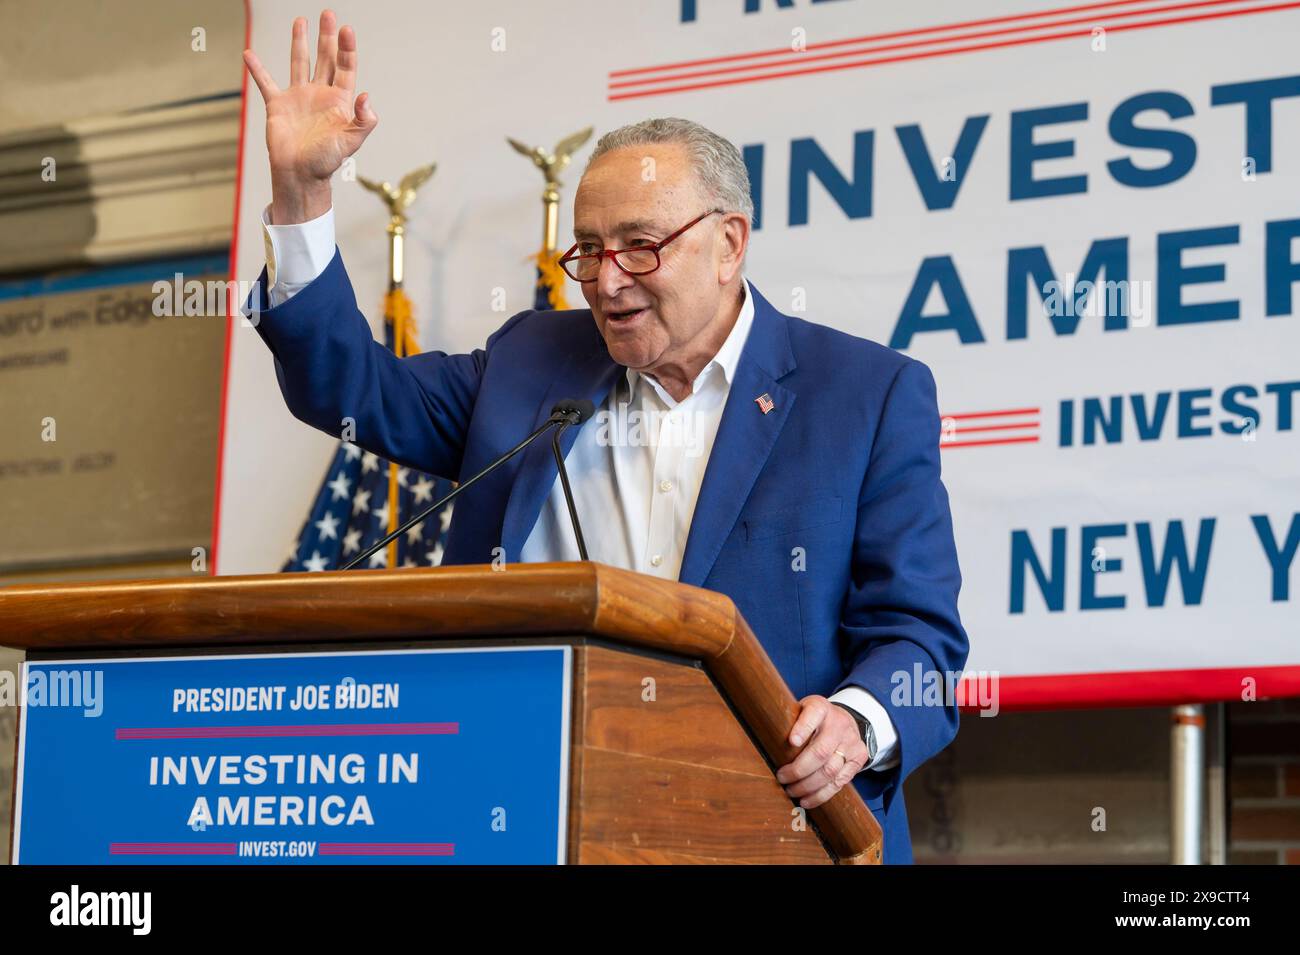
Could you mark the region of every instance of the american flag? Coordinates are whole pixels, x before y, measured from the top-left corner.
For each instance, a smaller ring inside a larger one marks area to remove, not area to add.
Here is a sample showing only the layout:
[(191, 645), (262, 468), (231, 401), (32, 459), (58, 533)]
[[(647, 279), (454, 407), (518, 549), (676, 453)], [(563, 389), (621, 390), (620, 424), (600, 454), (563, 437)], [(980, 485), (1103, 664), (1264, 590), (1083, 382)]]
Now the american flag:
[[(309, 515), (282, 571), (319, 571), (340, 569), (358, 554), (389, 533), (389, 466), (383, 459), (348, 442), (342, 442)], [(443, 542), (450, 523), (454, 502), (410, 528), (397, 541), (397, 567), (439, 566), (443, 555)], [(397, 470), (399, 523), (446, 495), (455, 486), (450, 482), (400, 466)], [(378, 550), (360, 568), (388, 568), (389, 547)]]
[[(340, 569), (350, 561), (401, 524), (450, 492), (455, 486), (452, 482), (404, 467), (394, 468), (387, 461), (345, 440), (339, 446), (309, 514), (285, 562), (281, 571), (319, 571)], [(394, 567), (427, 567), (440, 565), (454, 504), (450, 504), (411, 527), (392, 544), (379, 550), (357, 568), (389, 568), (391, 551), (395, 553)], [(385, 304), (385, 344), (399, 355), (415, 353), (409, 302), (399, 288), (389, 292)], [(403, 340), (395, 343), (394, 328), (403, 328)], [(395, 505), (398, 512), (394, 520), (392, 510)]]
[(566, 275), (559, 264), (560, 253), (541, 250), (535, 258), (537, 268), (535, 284), (534, 309), (539, 311), (552, 310), (563, 310), (569, 308), (564, 293)]
[(775, 406), (769, 394), (765, 393), (754, 399), (763, 414), (767, 414), (773, 410)]

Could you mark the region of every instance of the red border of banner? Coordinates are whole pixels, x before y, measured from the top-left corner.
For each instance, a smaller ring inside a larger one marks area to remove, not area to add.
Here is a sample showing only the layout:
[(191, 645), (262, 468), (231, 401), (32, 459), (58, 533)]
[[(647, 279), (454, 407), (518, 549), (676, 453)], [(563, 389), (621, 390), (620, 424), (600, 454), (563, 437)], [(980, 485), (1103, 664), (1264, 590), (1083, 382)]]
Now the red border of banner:
[[(231, 357), (236, 315), (243, 302), (232, 302), (232, 296), (227, 295), (227, 324), (221, 383), (220, 412), (211, 537), (208, 563), (209, 575), (216, 576), (219, 557), (218, 543), (220, 534), (221, 508)], [(229, 279), (234, 285), (228, 283), (227, 288), (238, 288), (237, 279), (243, 170), (249, 75), (243, 63), (241, 49), (241, 92), (240, 127), (238, 136), (237, 159), (229, 266)], [(244, 0), (245, 18), (244, 49), (248, 49), (251, 41), (251, 0)]]
[[(1137, 671), (1107, 671), (1092, 673), (1012, 676), (998, 677), (998, 707), (1005, 711), (1178, 705), (1184, 703), (1238, 701), (1243, 699), (1244, 680), (1254, 680), (1254, 696), (1259, 699), (1300, 696), (1300, 664), (1295, 665), (1209, 669)], [(209, 574), (217, 574), (227, 410), (233, 334), (238, 307), (227, 297), (227, 336), (222, 377), (218, 447)], [(237, 281), (237, 276), (246, 118), (248, 99), (248, 75), (241, 62), (241, 104), (233, 224), (229, 271), (231, 281)], [(251, 41), (251, 0), (245, 0), (245, 49)]]
[[(998, 676), (996, 704), (1002, 711), (1151, 706), (1171, 706), (1188, 703), (1241, 702), (1245, 699), (1266, 699), (1300, 696), (1300, 665), (1182, 670), (1119, 671), (1054, 675)], [(975, 712), (978, 706), (964, 706), (962, 711)]]

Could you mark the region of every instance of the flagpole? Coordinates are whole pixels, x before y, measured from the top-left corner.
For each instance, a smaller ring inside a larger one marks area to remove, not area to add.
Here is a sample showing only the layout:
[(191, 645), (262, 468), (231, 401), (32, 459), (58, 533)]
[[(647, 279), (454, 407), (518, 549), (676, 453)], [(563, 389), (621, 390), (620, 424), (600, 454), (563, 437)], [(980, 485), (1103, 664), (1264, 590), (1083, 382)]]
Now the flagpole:
[(541, 250), (537, 253), (538, 285), (537, 304), (540, 309), (544, 297), (546, 308), (563, 309), (568, 307), (563, 294), (563, 276), (558, 264), (558, 231), (560, 191), (562, 187), (558, 174), (569, 164), (572, 154), (589, 139), (593, 131), (593, 127), (587, 127), (561, 140), (551, 152), (540, 146), (532, 147), (507, 136), (507, 141), (517, 152), (529, 158), (546, 179), (542, 195), (543, 211), (543, 238)]
[[(432, 163), (409, 172), (395, 188), (388, 182), (377, 183), (358, 176), (358, 182), (381, 198), (390, 212), (387, 230), (389, 238), (389, 275), (385, 303), (385, 321), (392, 324), (394, 352), (400, 359), (416, 351), (410, 305), (403, 289), (404, 271), (404, 238), (407, 219), (406, 211), (414, 200), (417, 189), (433, 175), (437, 165)], [(393, 534), (399, 525), (399, 498), (398, 465), (390, 460), (387, 502), (387, 534)], [(395, 539), (389, 542), (387, 550), (387, 567), (397, 567), (399, 542)]]

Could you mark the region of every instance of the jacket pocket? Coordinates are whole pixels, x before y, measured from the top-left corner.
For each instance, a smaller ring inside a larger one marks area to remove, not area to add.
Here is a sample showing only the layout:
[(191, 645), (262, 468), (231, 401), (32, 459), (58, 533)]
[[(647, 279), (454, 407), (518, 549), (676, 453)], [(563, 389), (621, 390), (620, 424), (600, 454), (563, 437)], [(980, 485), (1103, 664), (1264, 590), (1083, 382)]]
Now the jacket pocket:
[(841, 498), (837, 495), (825, 495), (801, 501), (783, 508), (761, 512), (745, 517), (744, 523), (747, 542), (776, 537), (836, 523), (841, 519)]

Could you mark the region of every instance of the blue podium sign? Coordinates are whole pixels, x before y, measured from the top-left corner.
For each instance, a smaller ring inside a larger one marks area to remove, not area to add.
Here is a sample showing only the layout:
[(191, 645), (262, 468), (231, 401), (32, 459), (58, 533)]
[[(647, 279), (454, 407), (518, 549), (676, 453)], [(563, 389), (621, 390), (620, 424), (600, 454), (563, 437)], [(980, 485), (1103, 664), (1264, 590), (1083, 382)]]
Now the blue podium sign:
[(40, 661), (24, 665), (12, 859), (18, 864), (234, 864), (429, 863), (530, 864), (564, 863), (566, 842), (571, 656), (567, 645)]

